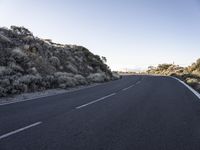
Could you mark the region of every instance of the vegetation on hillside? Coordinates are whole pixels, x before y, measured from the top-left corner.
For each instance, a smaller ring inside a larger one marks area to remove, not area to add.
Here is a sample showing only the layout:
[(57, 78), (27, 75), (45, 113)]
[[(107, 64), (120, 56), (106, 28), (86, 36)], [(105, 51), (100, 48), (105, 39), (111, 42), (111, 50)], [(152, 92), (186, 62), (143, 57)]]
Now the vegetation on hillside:
[(178, 78), (182, 80), (191, 86), (199, 92), (200, 92), (200, 59), (197, 60), (197, 61), (190, 66), (186, 67), (182, 67), (177, 65), (171, 64), (161, 64), (156, 67), (150, 66), (148, 68), (147, 73), (150, 74), (155, 74), (162, 75), (173, 76)]
[(113, 74), (109, 68), (105, 63), (107, 58), (103, 57), (101, 58), (97, 55), (92, 54), (89, 50), (82, 46), (70, 45), (57, 44), (48, 39), (41, 39), (35, 36), (27, 29), (23, 27), (11, 26), (11, 29), (5, 28), (0, 28), (0, 97), (15, 94), (26, 92), (31, 92), (53, 88), (66, 88), (81, 85), (89, 84), (95, 82), (102, 82), (120, 78), (117, 74)]

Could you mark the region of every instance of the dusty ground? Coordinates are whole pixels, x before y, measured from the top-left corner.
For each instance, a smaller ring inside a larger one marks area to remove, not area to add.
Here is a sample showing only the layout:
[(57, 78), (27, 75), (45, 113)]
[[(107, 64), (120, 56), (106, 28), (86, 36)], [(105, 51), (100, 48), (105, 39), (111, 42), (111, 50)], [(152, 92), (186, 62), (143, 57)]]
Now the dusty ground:
[(14, 96), (0, 98), (0, 105), (4, 105), (6, 104), (18, 102), (23, 101), (34, 99), (36, 99), (42, 97), (46, 97), (50, 96), (64, 93), (71, 92), (87, 88), (90, 88), (96, 86), (100, 84), (104, 84), (102, 83), (97, 83), (93, 84), (84, 86), (80, 86), (72, 88), (64, 89), (52, 89), (38, 92), (28, 93), (21, 94), (17, 95), (12, 95)]

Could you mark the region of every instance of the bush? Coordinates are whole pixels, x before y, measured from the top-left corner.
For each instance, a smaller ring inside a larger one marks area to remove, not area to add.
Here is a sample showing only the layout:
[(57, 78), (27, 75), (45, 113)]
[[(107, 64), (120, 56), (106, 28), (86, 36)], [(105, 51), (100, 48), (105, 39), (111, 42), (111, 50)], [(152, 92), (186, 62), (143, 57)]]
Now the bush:
[(25, 63), (27, 63), (29, 60), (26, 54), (19, 48), (16, 48), (12, 50), (12, 54), (11, 54), (13, 58), (14, 58), (17, 63), (22, 63), (20, 64)]
[(68, 71), (73, 73), (76, 74), (78, 73), (78, 70), (76, 66), (70, 63), (66, 66), (66, 67)]
[(106, 81), (107, 78), (106, 77), (105, 73), (93, 73), (95, 74), (90, 74), (87, 78), (89, 82), (102, 82)]
[(87, 81), (86, 78), (81, 75), (75, 75), (74, 77), (77, 81), (79, 85), (84, 85), (89, 83)]
[(57, 72), (54, 74), (54, 78), (55, 77), (58, 84), (58, 87), (62, 88), (71, 87), (75, 86), (77, 83), (76, 79), (73, 78), (73, 74), (64, 72)]
[(121, 77), (117, 72), (113, 72), (112, 74), (113, 76), (113, 80), (116, 80), (121, 78)]
[(0, 77), (3, 76), (1, 77), (14, 74), (13, 70), (12, 69), (5, 66), (0, 66)]
[(60, 60), (56, 57), (54, 56), (49, 59), (49, 60), (52, 65), (56, 67), (60, 66)]

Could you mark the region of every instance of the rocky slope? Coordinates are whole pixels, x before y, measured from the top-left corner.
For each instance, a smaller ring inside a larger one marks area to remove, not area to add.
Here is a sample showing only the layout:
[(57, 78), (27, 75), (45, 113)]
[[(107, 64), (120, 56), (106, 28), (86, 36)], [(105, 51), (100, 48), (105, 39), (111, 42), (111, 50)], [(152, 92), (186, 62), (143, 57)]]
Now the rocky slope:
[(9, 95), (48, 89), (53, 88), (65, 88), (88, 84), (95, 82), (102, 82), (117, 79), (120, 77), (116, 74), (113, 74), (110, 70), (108, 66), (103, 62), (101, 58), (97, 55), (92, 54), (89, 50), (81, 46), (69, 45), (65, 45), (54, 43), (50, 40), (46, 39), (41, 39), (33, 35), (27, 28), (21, 27), (11, 26), (11, 29), (4, 28), (0, 28), (0, 97)]

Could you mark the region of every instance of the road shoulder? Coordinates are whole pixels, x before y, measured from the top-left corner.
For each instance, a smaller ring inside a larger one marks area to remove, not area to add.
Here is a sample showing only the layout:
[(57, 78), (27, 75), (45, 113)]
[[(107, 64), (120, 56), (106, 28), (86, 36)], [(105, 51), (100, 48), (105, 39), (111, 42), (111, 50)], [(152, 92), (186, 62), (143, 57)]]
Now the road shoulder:
[(0, 98), (0, 106), (15, 103), (26, 101), (42, 98), (53, 96), (61, 94), (68, 93), (81, 90), (84, 89), (91, 88), (97, 86), (101, 84), (104, 84), (102, 83), (93, 83), (95, 84), (87, 85), (79, 86), (71, 88), (65, 89), (51, 89), (37, 92), (25, 93), (17, 95), (12, 95), (14, 96)]

